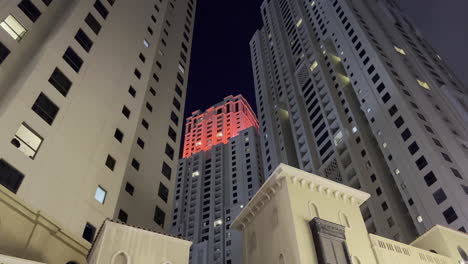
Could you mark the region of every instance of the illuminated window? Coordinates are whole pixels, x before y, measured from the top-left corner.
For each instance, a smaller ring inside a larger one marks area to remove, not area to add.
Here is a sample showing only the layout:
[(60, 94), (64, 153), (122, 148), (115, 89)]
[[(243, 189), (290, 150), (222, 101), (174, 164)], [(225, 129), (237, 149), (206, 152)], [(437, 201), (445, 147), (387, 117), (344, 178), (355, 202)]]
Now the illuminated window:
[(99, 188), (97, 188), (95, 193), (95, 197), (94, 197), (99, 203), (104, 204), (107, 192), (100, 186), (97, 187)]
[(197, 146), (201, 146), (202, 144), (202, 142), (200, 141), (195, 144)]
[(418, 216), (417, 219), (417, 220), (419, 223), (423, 222), (423, 220), (422, 216)]
[(311, 6), (313, 6), (317, 3), (315, 1), (312, 1)]
[(217, 227), (223, 224), (223, 223), (222, 219), (218, 219), (214, 221), (214, 227)]
[(27, 31), (16, 19), (16, 18), (11, 15), (8, 15), (8, 16), (5, 20), (0, 23), (0, 26), (14, 39), (19, 41), (25, 35)]
[(418, 84), (422, 87), (426, 89), (430, 90), (429, 84), (426, 82), (422, 81), (418, 79), (417, 80)]
[(382, 146), (384, 147), (382, 148), (387, 148), (388, 145), (385, 141)]
[(143, 42), (143, 43), (146, 48), (149, 48), (150, 44), (145, 38)]
[(335, 135), (334, 139), (334, 143), (336, 147), (342, 140), (343, 138), (343, 133), (340, 131)]
[(399, 175), (400, 174), (400, 170), (399, 169), (395, 169), (394, 171), (396, 175)]
[(14, 137), (11, 141), (11, 143), (27, 156), (33, 160), (43, 140), (40, 136), (31, 129), (25, 124), (23, 123), (19, 128)]
[(313, 61), (315, 62), (310, 66), (310, 71), (314, 71), (317, 67), (318, 66), (318, 62), (317, 61)]
[(299, 27), (302, 23), (303, 22), (302, 18), (298, 20), (296, 24), (296, 27)]
[(357, 128), (355, 125), (352, 129), (352, 132), (355, 133), (359, 130)]
[(396, 46), (394, 46), (395, 50), (402, 55), (406, 55), (405, 51), (402, 49)]
[(218, 134), (217, 132), (217, 137), (222, 137), (223, 135), (222, 131), (221, 133), (220, 131)]
[(195, 171), (192, 173), (192, 177), (196, 177), (200, 175), (199, 171), (197, 171), (199, 170)]

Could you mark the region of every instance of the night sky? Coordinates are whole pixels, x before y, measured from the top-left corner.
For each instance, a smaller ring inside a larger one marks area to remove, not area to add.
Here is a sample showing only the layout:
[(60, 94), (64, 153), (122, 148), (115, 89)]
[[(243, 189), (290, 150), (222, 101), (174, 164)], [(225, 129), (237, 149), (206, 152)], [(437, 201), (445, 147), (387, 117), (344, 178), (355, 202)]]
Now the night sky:
[[(250, 59), (249, 42), (253, 34), (261, 25), (260, 5), (263, 0), (237, 0), (233, 1), (219, 0), (214, 1), (204, 0), (199, 0), (196, 14), (195, 27), (192, 50), (192, 55), (185, 116), (189, 116), (194, 111), (198, 109), (202, 110), (222, 100), (224, 96), (242, 94), (250, 103), (255, 110), (254, 86)], [(468, 42), (468, 16), (464, 15), (468, 8), (468, 1), (464, 0), (397, 0), (410, 18), (459, 77), (468, 85), (468, 60), (467, 56)]]

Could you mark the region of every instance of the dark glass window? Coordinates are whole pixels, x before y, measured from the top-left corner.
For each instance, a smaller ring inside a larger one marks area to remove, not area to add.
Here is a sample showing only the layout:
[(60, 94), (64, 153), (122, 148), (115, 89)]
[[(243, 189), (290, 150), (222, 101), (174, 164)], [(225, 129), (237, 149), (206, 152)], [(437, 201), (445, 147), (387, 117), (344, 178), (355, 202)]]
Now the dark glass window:
[(34, 103), (32, 107), (32, 110), (41, 117), (44, 121), (50, 125), (52, 125), (53, 122), (59, 110), (59, 109), (45, 94), (41, 93), (38, 97)]
[(100, 0), (97, 0), (94, 5), (95, 8), (101, 16), (105, 19), (106, 19), (109, 13), (109, 12), (106, 8), (102, 3)]
[(428, 164), (427, 161), (424, 156), (422, 156), (417, 160), (415, 161), (417, 162), (415, 162), (417, 166), (419, 169), (420, 170), (424, 169)]
[(83, 61), (73, 49), (69, 47), (66, 51), (63, 56), (63, 58), (70, 66), (70, 67), (78, 73), (83, 63)]
[(14, 193), (18, 193), (17, 192), (24, 178), (24, 175), (4, 160), (0, 158), (0, 184), (7, 188), (9, 190)]
[(116, 161), (112, 156), (108, 155), (106, 161), (105, 165), (111, 170), (113, 171), (115, 167)]
[(92, 243), (95, 235), (96, 229), (94, 226), (89, 223), (87, 223), (83, 232), (82, 237), (89, 242)]
[(413, 155), (419, 150), (419, 147), (417, 143), (415, 142), (414, 142), (409, 146), (408, 147), (409, 152)]
[(138, 138), (137, 141), (138, 146), (140, 146), (143, 150), (145, 146), (145, 142), (140, 138)]
[(454, 175), (455, 176), (458, 178), (463, 179), (463, 178), (459, 172), (459, 171), (453, 168), (451, 168), (452, 172)]
[(125, 191), (131, 195), (133, 196), (134, 190), (134, 186), (131, 184), (127, 182), (125, 187)]
[(435, 192), (434, 191), (433, 196), (435, 200), (438, 203), (436, 204), (440, 204), (447, 199), (447, 197), (444, 191), (441, 188), (439, 189)]
[(136, 159), (132, 159), (132, 164), (131, 162), (132, 167), (138, 171), (139, 171), (140, 165), (140, 164)]
[(178, 84), (176, 84), (175, 90), (177, 94), (181, 97), (182, 97), (182, 91)]
[(49, 6), (52, 1), (53, 0), (42, 0), (43, 3), (47, 6)]
[(171, 112), (171, 120), (177, 125), (178, 125), (179, 119), (177, 115), (173, 112)]
[(152, 105), (147, 102), (146, 104), (146, 108), (151, 112), (153, 111), (153, 109)]
[(409, 129), (408, 128), (404, 130), (401, 135), (404, 141), (408, 141), (406, 140), (409, 139), (412, 135)]
[(76, 35), (75, 34), (75, 38), (80, 45), (82, 46), (85, 51), (89, 52), (93, 44), (92, 40), (90, 39), (82, 29), (79, 29)]
[(170, 145), (166, 144), (165, 153), (172, 161), (174, 157), (174, 151), (172, 147)]
[(181, 107), (181, 106), (180, 102), (175, 98), (173, 100), (173, 104), (179, 111)]
[(137, 69), (134, 70), (134, 75), (139, 79), (141, 79), (141, 72)]
[(401, 116), (397, 118), (394, 122), (397, 128), (400, 128), (404, 123), (404, 121), (402, 117)]
[(139, 55), (140, 60), (144, 63), (146, 60), (145, 56), (141, 53)]
[(149, 92), (150, 90), (150, 92), (154, 97), (156, 95), (156, 91), (152, 88), (154, 87), (150, 87)]
[(398, 110), (396, 106), (394, 104), (392, 107), (391, 106), (389, 110), (388, 110), (391, 116), (393, 116), (396, 112), (397, 114)]
[(124, 211), (121, 209), (119, 211), (118, 218), (121, 222), (126, 223), (128, 219), (128, 214)]
[(437, 179), (432, 171), (430, 172), (424, 176), (424, 179), (427, 185), (430, 186), (436, 182), (437, 180)]
[(123, 140), (124, 135), (121, 130), (117, 129), (116, 130), (114, 136), (119, 142), (122, 142)]
[(64, 75), (62, 71), (61, 71), (57, 68), (55, 68), (55, 69), (48, 81), (64, 96), (67, 96), (68, 92), (72, 86), (72, 82)]
[(173, 129), (171, 128), (173, 127), (169, 127), (168, 134), (171, 139), (175, 142), (177, 137), (177, 134), (175, 130)]
[(162, 183), (160, 183), (158, 192), (158, 196), (164, 201), (167, 202), (168, 200), (169, 195), (169, 191), (167, 187)]
[(165, 213), (162, 209), (157, 206), (156, 207), (154, 217), (154, 219), (155, 223), (156, 223), (162, 227), (164, 227), (165, 217)]
[(143, 127), (146, 129), (149, 129), (149, 123), (144, 119), (142, 119), (142, 123), (141, 121)]
[(89, 13), (85, 19), (85, 21), (88, 25), (93, 31), (96, 35), (100, 32), (101, 28), (101, 26), (100, 24), (93, 15)]
[(131, 86), (130, 86), (128, 91), (131, 96), (134, 97), (136, 96), (136, 90)]
[(1, 65), (6, 58), (7, 58), (10, 53), (10, 51), (1, 41), (0, 43), (0, 63)]
[(163, 162), (162, 170), (162, 174), (168, 179), (172, 178), (171, 177), (172, 169), (166, 162)]
[(177, 76), (177, 80), (182, 84), (184, 84), (184, 79), (180, 73), (178, 73)]
[(18, 5), (18, 6), (25, 14), (31, 21), (35, 22), (41, 15), (41, 13), (39, 9), (29, 0), (22, 0)]
[(122, 114), (127, 118), (131, 117), (130, 116), (130, 112), (131, 113), (129, 109), (125, 106), (124, 106), (122, 110)]
[(458, 217), (456, 213), (452, 207), (450, 207), (444, 211), (443, 214), (448, 224), (449, 224), (455, 221)]

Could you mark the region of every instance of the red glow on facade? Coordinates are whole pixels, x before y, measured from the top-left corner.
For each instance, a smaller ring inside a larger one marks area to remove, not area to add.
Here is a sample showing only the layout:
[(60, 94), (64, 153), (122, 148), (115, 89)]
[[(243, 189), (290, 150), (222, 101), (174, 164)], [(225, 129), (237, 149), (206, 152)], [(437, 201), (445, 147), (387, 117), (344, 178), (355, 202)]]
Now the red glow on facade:
[(226, 144), (230, 138), (237, 136), (239, 132), (250, 127), (254, 126), (258, 132), (259, 128), (258, 122), (252, 109), (245, 99), (240, 95), (234, 97), (230, 96), (226, 97), (223, 102), (207, 109), (205, 112), (197, 111), (193, 112), (191, 117), (188, 117), (186, 121), (186, 130), (183, 151), (183, 158), (188, 157), (197, 152), (210, 150), (213, 146), (221, 143)]

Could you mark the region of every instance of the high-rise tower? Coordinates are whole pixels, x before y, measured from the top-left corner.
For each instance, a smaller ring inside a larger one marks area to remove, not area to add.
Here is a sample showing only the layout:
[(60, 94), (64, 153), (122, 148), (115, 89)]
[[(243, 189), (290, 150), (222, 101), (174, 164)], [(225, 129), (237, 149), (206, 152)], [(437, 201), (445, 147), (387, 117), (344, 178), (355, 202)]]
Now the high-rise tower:
[(172, 198), (181, 131), (189, 64), (195, 5), (195, 0), (141, 0), (137, 1), (105, 0), (80, 1), (76, 0), (0, 0), (0, 137), (0, 183), (29, 205), (56, 220), (64, 230), (91, 241), (96, 230), (107, 217), (115, 217), (132, 224), (158, 230), (168, 227), (167, 222), (172, 210)]
[(240, 233), (230, 229), (230, 224), (258, 189), (263, 181), (258, 134), (258, 124), (255, 115), (245, 99), (241, 95), (226, 97), (223, 101), (211, 107), (204, 112), (196, 111), (187, 119), (184, 147), (184, 157), (179, 162), (177, 174), (174, 210), (172, 226), (172, 233), (193, 241), (192, 252), (190, 259), (192, 264), (242, 263), (242, 238)]
[(443, 224), (465, 232), (468, 227), (468, 144), (467, 132), (468, 124), (468, 91), (426, 41), (404, 16), (393, 1), (305, 0), (274, 0), (262, 2), (261, 9), (264, 27), (256, 32), (250, 43), (255, 81), (265, 175), (269, 175), (278, 164), (283, 162), (371, 193), (372, 197), (362, 208), (368, 231), (399, 240), (410, 241), (436, 224)]

